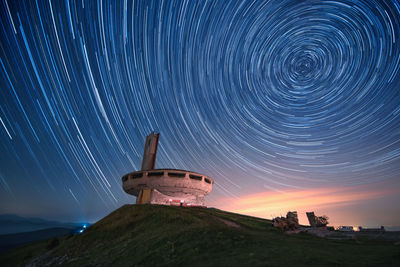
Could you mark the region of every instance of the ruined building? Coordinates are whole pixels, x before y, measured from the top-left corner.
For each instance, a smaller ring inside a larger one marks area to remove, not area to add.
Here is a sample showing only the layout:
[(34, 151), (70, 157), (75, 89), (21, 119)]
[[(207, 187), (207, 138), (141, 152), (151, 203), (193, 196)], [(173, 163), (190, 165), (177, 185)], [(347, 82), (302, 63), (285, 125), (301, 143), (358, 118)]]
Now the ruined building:
[(288, 211), (286, 217), (287, 220), (292, 223), (296, 225), (297, 227), (299, 223), (297, 211)]
[(273, 226), (285, 231), (290, 230), (294, 230), (298, 228), (299, 228), (299, 223), (298, 218), (297, 211), (292, 211), (294, 212), (288, 211), (286, 217), (277, 217), (272, 220)]
[(306, 212), (307, 217), (309, 221), (310, 226), (313, 227), (323, 227), (327, 225), (328, 223), (328, 217), (326, 216), (315, 216), (314, 212)]
[(122, 177), (123, 188), (126, 193), (136, 196), (136, 204), (159, 204), (170, 205), (193, 206), (205, 206), (205, 196), (212, 191), (213, 179), (203, 174), (185, 170), (171, 169), (154, 169), (158, 145), (159, 135), (152, 132), (146, 139), (143, 156), (141, 170), (129, 173)]

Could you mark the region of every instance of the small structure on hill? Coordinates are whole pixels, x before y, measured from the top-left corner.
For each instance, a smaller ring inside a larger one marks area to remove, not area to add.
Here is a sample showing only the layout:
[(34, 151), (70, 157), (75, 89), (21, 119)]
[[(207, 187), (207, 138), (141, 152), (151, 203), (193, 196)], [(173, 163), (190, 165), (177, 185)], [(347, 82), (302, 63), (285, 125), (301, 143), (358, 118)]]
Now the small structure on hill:
[(339, 226), (337, 229), (338, 231), (343, 232), (352, 232), (354, 231), (354, 227), (352, 226)]
[(294, 212), (288, 211), (286, 217), (287, 220), (292, 223), (298, 226), (299, 223), (297, 211), (292, 211)]
[(141, 169), (142, 170), (129, 173), (122, 177), (122, 185), (125, 192), (137, 197), (136, 204), (159, 204), (168, 205), (191, 206), (205, 206), (205, 196), (211, 192), (214, 181), (211, 177), (199, 173), (186, 170), (170, 169), (154, 169), (158, 145), (159, 135), (152, 132), (146, 139)]
[(381, 226), (380, 228), (364, 228), (361, 226), (358, 227), (360, 232), (368, 232), (375, 233), (384, 232), (386, 231), (384, 227), (385, 226)]
[(290, 230), (294, 230), (298, 228), (299, 228), (299, 223), (298, 218), (297, 211), (292, 211), (294, 212), (289, 211), (286, 216), (286, 218), (284, 217), (277, 217), (272, 220), (273, 224), (273, 226), (285, 231)]
[(328, 220), (329, 219), (328, 217), (324, 215), (325, 216), (317, 216), (313, 213), (315, 212), (306, 212), (307, 217), (309, 221), (311, 227), (324, 227), (329, 223)]

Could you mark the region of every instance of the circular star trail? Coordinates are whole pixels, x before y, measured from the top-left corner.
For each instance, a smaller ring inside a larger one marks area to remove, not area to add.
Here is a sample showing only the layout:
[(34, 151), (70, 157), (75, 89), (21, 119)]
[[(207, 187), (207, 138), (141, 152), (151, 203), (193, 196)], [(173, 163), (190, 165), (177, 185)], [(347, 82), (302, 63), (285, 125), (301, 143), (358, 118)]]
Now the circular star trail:
[(18, 1), (2, 0), (1, 4), (0, 85), (0, 183), (2, 210), (43, 204), (50, 209), (52, 201), (67, 210), (93, 209), (100, 213), (133, 200), (122, 191), (120, 177), (125, 173), (139, 169), (145, 137), (153, 130), (161, 132), (156, 166), (186, 169), (201, 172), (213, 177), (216, 183), (210, 201), (216, 205), (223, 196), (236, 197), (256, 190), (275, 190), (339, 184), (354, 185), (399, 179), (400, 167), (400, 7), (397, 1), (74, 1)]

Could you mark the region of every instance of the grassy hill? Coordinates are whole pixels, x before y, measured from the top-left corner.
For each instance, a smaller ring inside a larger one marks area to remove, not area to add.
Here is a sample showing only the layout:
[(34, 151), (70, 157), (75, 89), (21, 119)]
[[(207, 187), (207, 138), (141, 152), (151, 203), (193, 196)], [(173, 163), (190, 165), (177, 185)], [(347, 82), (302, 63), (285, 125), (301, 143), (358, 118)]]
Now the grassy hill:
[(149, 205), (125, 205), (93, 225), (82, 234), (60, 238), (57, 246), (49, 249), (49, 241), (39, 243), (14, 250), (0, 256), (0, 266), (16, 266), (30, 263), (39, 266), (46, 264), (54, 265), (59, 264), (70, 266), (157, 266), (161, 265), (180, 266), (303, 266), (309, 265), (326, 266), (348, 265), (365, 266), (400, 266), (400, 247), (381, 241), (356, 240), (338, 241), (323, 239), (307, 234), (287, 235), (272, 227), (271, 221), (222, 211), (215, 209), (177, 207)]

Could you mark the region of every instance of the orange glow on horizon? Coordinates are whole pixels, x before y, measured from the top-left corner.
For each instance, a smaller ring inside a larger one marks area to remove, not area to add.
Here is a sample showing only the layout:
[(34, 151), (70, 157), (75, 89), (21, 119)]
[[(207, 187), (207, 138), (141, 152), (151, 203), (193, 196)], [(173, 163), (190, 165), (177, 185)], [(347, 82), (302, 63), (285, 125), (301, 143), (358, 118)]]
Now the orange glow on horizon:
[(343, 208), (365, 201), (377, 199), (387, 195), (398, 194), (399, 190), (378, 189), (373, 185), (368, 186), (334, 187), (324, 188), (308, 189), (290, 190), (283, 192), (270, 191), (251, 194), (244, 196), (239, 199), (231, 198), (222, 199), (219, 203), (224, 203), (219, 208), (233, 212), (248, 215), (265, 218), (270, 218), (278, 216), (285, 216), (287, 211), (297, 211), (299, 216), (299, 220), (301, 224), (308, 225), (308, 221), (304, 212), (310, 211), (314, 211), (317, 216), (326, 215), (329, 217), (329, 225), (337, 226), (342, 225), (348, 225), (352, 222), (359, 225), (364, 225), (358, 220), (356, 212), (352, 218), (340, 213)]

